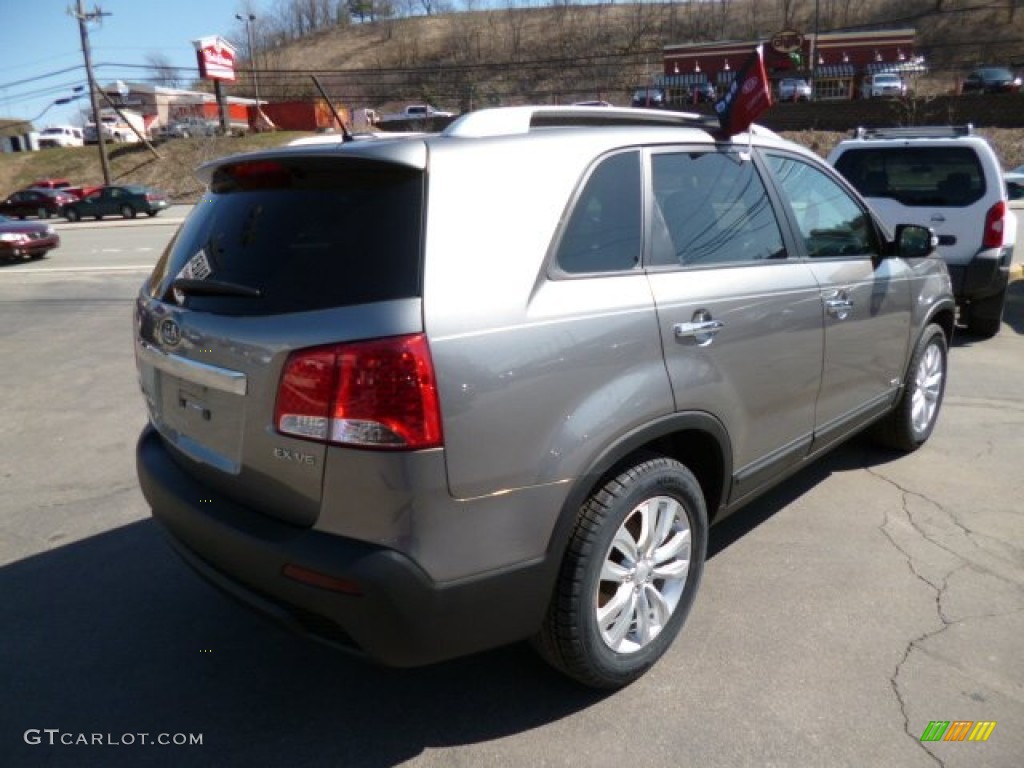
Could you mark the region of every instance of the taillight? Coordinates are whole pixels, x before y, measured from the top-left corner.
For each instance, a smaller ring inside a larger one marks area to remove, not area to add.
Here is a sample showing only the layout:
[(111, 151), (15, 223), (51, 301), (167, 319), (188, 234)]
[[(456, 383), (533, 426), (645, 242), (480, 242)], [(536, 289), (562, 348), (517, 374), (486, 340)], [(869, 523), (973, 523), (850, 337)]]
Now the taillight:
[(366, 447), (410, 450), (442, 446), (441, 418), (433, 366), (425, 335), (417, 334), (300, 350), (292, 353), (286, 362), (277, 394), (274, 425), (281, 433), (323, 442)]
[(998, 201), (986, 213), (983, 238), (983, 247), (988, 248), (998, 248), (1003, 245), (1005, 220), (1007, 209), (1005, 201)]

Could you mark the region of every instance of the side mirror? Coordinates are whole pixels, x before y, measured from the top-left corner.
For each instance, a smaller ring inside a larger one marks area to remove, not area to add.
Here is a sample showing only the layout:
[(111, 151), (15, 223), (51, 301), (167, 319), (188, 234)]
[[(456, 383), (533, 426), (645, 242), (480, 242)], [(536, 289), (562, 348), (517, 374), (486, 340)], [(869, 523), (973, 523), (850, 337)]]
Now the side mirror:
[(901, 224), (896, 227), (895, 236), (897, 255), (902, 258), (922, 258), (931, 255), (938, 245), (938, 236), (930, 229), (919, 225)]

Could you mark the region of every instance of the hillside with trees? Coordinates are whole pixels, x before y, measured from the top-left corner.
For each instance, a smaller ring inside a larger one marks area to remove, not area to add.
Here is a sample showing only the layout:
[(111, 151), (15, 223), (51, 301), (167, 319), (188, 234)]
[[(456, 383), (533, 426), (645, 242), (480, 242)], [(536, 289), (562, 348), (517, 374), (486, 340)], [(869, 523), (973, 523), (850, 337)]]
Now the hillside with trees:
[(661, 69), (662, 48), (667, 44), (764, 39), (784, 27), (808, 32), (817, 27), (820, 32), (878, 28), (912, 27), (917, 30), (917, 53), (925, 55), (936, 90), (947, 90), (959, 75), (979, 63), (1024, 64), (1024, 0), (907, 0), (854, 2), (850, 0), (711, 0), (678, 2), (579, 4), (566, 0), (548, 3), (514, 0), (485, 7), (477, 0), (283, 0), (253, 22), (254, 51), (242, 50), (242, 75), (235, 92), (248, 96), (250, 68), (255, 65), (263, 97), (282, 100), (314, 96), (309, 74), (316, 71), (334, 98), (353, 106), (386, 106), (417, 100), (462, 110), (507, 103), (561, 103), (598, 97), (620, 102), (629, 89)]

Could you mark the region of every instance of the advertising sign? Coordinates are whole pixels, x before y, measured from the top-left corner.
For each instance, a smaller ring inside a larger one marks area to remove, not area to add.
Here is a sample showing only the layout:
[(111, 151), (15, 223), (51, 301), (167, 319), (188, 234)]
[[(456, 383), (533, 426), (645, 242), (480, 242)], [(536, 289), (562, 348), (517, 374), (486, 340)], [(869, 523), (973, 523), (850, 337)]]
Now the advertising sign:
[(219, 36), (209, 36), (192, 41), (196, 49), (200, 77), (204, 79), (234, 82), (236, 78), (234, 69), (235, 57), (235, 48), (226, 40)]

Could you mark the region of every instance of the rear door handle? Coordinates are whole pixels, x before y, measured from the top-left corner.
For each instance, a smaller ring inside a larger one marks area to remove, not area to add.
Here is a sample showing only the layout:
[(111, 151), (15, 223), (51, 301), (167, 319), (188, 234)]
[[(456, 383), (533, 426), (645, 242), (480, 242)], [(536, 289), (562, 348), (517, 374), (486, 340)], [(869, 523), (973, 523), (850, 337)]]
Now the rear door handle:
[(673, 332), (677, 339), (695, 338), (698, 346), (707, 346), (714, 340), (714, 336), (724, 327), (724, 322), (712, 319), (710, 313), (705, 310), (700, 310), (694, 314), (692, 321), (673, 324)]
[(825, 300), (825, 307), (828, 314), (836, 319), (843, 320), (847, 318), (852, 311), (854, 306), (854, 302), (845, 297), (839, 298), (831, 298)]

